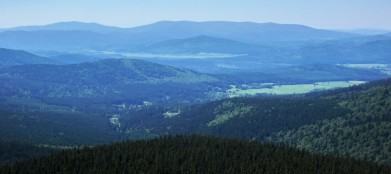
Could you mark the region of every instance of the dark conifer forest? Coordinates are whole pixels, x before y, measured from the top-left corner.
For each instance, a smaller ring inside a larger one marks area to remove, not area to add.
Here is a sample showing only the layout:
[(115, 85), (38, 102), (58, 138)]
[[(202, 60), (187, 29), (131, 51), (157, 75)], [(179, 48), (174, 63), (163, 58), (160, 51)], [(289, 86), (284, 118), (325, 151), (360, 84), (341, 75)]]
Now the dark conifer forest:
[(165, 173), (169, 174), (176, 173), (230, 173), (234, 174), (239, 173), (263, 173), (268, 174), (281, 173), (290, 173), (305, 174), (309, 173), (326, 174), (387, 174), (391, 172), (391, 167), (387, 166), (381, 166), (368, 162), (350, 159), (327, 156), (317, 155), (285, 146), (259, 143), (201, 136), (169, 136), (150, 140), (146, 140), (130, 141), (108, 145), (99, 146), (92, 148), (77, 149), (59, 152), (53, 155), (17, 163), (13, 165), (0, 168), (0, 173), (40, 174), (45, 173), (68, 173), (72, 174), (99, 173)]

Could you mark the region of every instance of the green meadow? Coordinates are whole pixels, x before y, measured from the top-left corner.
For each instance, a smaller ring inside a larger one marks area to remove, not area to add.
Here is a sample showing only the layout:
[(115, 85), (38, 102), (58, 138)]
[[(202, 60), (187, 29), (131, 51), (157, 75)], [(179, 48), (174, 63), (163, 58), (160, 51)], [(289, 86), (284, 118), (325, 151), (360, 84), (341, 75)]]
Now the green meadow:
[(327, 90), (331, 89), (347, 87), (348, 87), (361, 84), (366, 82), (363, 81), (333, 81), (329, 82), (318, 82), (310, 84), (306, 84), (284, 85), (276, 85), (267, 87), (257, 88), (241, 89), (236, 86), (232, 86), (232, 88), (228, 90), (227, 90), (229, 97), (234, 97), (250, 95), (267, 94), (280, 95), (299, 94), (303, 94), (315, 91)]

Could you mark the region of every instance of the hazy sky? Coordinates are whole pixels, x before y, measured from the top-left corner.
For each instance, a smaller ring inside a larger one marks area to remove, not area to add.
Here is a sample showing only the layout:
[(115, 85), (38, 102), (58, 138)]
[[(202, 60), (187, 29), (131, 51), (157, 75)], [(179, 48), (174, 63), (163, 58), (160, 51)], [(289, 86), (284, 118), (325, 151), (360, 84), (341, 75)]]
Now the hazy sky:
[(63, 21), (73, 21), (92, 22), (123, 27), (131, 27), (155, 22), (163, 20), (219, 21), (241, 21), (264, 22), (291, 23), (308, 25), (313, 27), (320, 28), (348, 29), (355, 28), (376, 28), (391, 29), (391, 0), (0, 0), (0, 28), (28, 25), (46, 24)]

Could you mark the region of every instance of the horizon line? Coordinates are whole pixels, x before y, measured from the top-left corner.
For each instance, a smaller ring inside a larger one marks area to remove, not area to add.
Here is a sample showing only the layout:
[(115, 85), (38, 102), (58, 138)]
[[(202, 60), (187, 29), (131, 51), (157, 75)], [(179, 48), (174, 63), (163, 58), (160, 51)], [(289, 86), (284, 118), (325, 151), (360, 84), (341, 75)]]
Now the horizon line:
[(150, 25), (163, 22), (192, 22), (197, 23), (218, 22), (222, 22), (241, 23), (245, 23), (264, 24), (268, 24), (289, 25), (299, 25), (309, 27), (316, 29), (334, 30), (338, 31), (342, 31), (363, 30), (380, 30), (387, 31), (391, 32), (391, 28), (366, 27), (352, 28), (323, 28), (315, 27), (310, 25), (297, 23), (288, 23), (270, 22), (272, 21), (266, 22), (244, 21), (240, 21), (218, 20), (202, 21), (192, 20), (161, 20), (153, 22), (138, 25), (130, 26), (122, 26), (107, 24), (97, 22), (93, 21), (85, 21), (70, 20), (66, 21), (62, 21), (46, 23), (42, 24), (20, 25), (8, 27), (1, 27), (0, 30), (16, 28), (29, 27), (41, 27), (55, 24), (66, 23), (75, 23), (92, 24), (104, 26), (109, 27), (113, 27), (117, 28), (126, 29), (135, 28)]

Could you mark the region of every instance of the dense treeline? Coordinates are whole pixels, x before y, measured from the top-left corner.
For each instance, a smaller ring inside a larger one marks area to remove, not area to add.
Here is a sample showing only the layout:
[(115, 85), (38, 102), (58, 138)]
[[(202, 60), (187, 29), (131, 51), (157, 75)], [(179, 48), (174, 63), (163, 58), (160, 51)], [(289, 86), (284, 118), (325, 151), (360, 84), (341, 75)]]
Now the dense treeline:
[(386, 166), (379, 166), (372, 163), (342, 158), (315, 155), (284, 146), (279, 146), (254, 142), (248, 142), (207, 137), (191, 136), (189, 137), (178, 136), (174, 137), (166, 137), (150, 140), (133, 141), (82, 149), (63, 151), (57, 154), (32, 160), (17, 163), (14, 165), (0, 168), (0, 173), (71, 173), (73, 174), (82, 173), (195, 173), (296, 173), (300, 174), (313, 173), (320, 174), (325, 173), (329, 174), (336, 173), (340, 174), (345, 173), (385, 174), (391, 172), (391, 168)]

